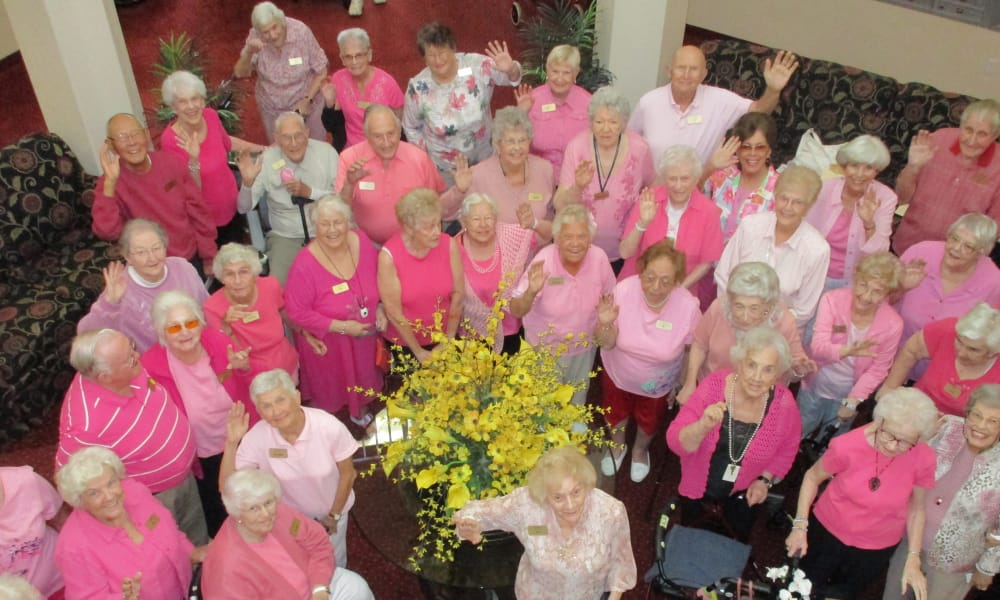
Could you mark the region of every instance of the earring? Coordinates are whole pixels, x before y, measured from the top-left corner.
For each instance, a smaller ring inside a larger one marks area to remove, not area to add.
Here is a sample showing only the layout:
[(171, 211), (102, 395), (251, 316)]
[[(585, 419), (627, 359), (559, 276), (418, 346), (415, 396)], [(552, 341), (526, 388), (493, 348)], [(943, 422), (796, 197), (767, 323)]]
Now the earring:
[(243, 520), (238, 518), (237, 523), (241, 525), (243, 524)]

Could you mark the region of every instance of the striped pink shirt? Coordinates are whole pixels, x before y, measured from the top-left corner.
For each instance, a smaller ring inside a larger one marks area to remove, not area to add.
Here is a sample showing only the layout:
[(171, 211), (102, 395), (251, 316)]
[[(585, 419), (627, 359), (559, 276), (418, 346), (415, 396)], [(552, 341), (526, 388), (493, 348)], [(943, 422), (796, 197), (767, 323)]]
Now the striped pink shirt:
[(179, 484), (190, 473), (195, 454), (194, 440), (188, 420), (170, 399), (164, 387), (154, 383), (144, 368), (140, 375), (131, 382), (132, 397), (123, 397), (78, 374), (74, 378), (64, 399), (60, 416), (60, 441), (56, 456), (57, 469), (65, 464), (71, 454), (84, 447), (98, 445), (111, 449), (122, 459), (128, 476), (144, 484), (155, 494)]

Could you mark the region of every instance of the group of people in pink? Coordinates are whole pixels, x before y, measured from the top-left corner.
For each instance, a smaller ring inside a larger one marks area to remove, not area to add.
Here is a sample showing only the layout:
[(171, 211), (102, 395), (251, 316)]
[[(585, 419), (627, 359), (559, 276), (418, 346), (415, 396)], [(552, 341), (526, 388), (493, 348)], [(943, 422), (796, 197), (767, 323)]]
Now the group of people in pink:
[[(916, 134), (894, 188), (876, 179), (892, 160), (883, 141), (865, 134), (847, 142), (835, 155), (842, 174), (825, 179), (809, 168), (771, 163), (779, 128), (770, 116), (798, 66), (796, 55), (783, 51), (761, 62), (767, 89), (755, 100), (704, 84), (708, 66), (700, 48), (684, 46), (671, 57), (668, 84), (644, 94), (635, 105), (612, 86), (588, 92), (576, 84), (582, 57), (574, 46), (558, 45), (547, 55), (545, 83), (531, 89), (504, 41), (492, 41), (482, 53), (461, 52), (449, 26), (429, 22), (415, 40), (426, 67), (401, 88), (396, 76), (374, 66), (373, 42), (362, 28), (346, 29), (335, 39), (343, 67), (331, 74), (327, 55), (306, 24), (261, 1), (234, 68), (237, 77), (254, 76), (266, 144), (227, 135), (197, 75), (178, 71), (163, 82), (163, 98), (176, 114), (155, 151), (139, 118), (119, 113), (108, 120), (93, 211), (94, 233), (118, 243), (123, 261), (105, 267), (103, 292), (79, 325), (68, 359), (76, 371), (61, 408), (56, 490), (28, 468), (0, 468), (0, 568), (25, 578), (43, 596), (176, 600), (184, 595), (199, 562), (205, 598), (368, 599), (373, 595), (364, 578), (348, 569), (347, 529), (354, 496), (356, 436), (373, 421), (372, 393), (383, 389), (382, 350), (427, 362), (444, 337), (488, 336), (496, 352), (513, 353), (524, 343), (554, 352), (563, 381), (579, 386), (571, 401), (584, 404), (594, 367), (611, 448), (595, 458), (604, 477), (615, 477), (628, 458), (628, 480), (641, 485), (653, 469), (649, 448), (659, 433), (679, 460), (683, 522), (719, 513), (735, 537), (747, 543), (770, 488), (789, 475), (802, 439), (832, 440), (804, 477), (786, 544), (820, 593), (855, 598), (888, 569), (884, 598), (962, 598), (970, 588), (987, 589), (1000, 565), (1000, 270), (991, 262), (1000, 214), (1000, 102), (984, 99), (967, 105), (959, 127)], [(510, 529), (526, 547), (515, 587), (530, 598), (619, 597), (637, 583), (624, 504), (596, 488), (596, 469), (579, 451), (562, 447), (544, 454), (523, 488), (503, 498), (471, 503), (455, 515), (457, 535), (477, 544), (484, 529)], [(245, 243), (242, 214), (259, 209), (269, 227), (264, 254)], [(491, 109), (495, 86), (514, 86), (516, 105)], [(875, 403), (872, 420), (851, 428), (865, 402)], [(237, 153), (238, 179), (228, 167), (228, 153)], [(489, 325), (498, 300), (503, 319)], [(909, 207), (894, 231), (899, 206)]]

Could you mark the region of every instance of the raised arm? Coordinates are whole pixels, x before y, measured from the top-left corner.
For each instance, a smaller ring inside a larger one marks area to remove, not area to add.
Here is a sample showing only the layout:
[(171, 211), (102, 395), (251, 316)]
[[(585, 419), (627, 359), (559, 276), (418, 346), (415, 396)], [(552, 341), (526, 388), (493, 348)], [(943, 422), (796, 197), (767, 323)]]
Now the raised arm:
[(796, 54), (779, 49), (774, 59), (766, 59), (762, 73), (767, 87), (761, 97), (750, 105), (749, 111), (770, 113), (778, 106), (781, 92), (787, 84), (799, 65)]

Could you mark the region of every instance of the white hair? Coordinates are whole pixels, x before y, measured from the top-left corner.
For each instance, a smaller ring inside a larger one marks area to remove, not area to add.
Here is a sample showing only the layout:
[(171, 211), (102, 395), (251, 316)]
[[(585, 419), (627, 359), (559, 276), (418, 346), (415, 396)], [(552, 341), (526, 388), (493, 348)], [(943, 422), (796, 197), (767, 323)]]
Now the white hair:
[(120, 479), (125, 478), (125, 467), (120, 458), (111, 450), (102, 446), (90, 446), (73, 453), (67, 462), (56, 474), (56, 482), (62, 498), (73, 507), (80, 507), (80, 498), (90, 481), (103, 475), (106, 467)]

